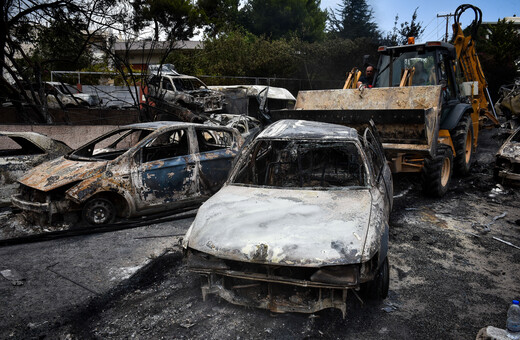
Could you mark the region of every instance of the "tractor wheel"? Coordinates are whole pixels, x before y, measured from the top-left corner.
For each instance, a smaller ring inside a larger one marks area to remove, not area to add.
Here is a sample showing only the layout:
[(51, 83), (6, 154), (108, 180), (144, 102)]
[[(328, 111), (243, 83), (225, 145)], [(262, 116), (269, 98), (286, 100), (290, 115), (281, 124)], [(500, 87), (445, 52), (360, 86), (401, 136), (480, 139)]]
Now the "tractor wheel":
[(450, 184), (453, 168), (453, 153), (450, 146), (443, 144), (439, 144), (437, 147), (437, 154), (432, 158), (425, 158), (422, 175), (423, 179), (423, 190), (427, 195), (437, 197), (442, 197), (447, 191)]
[(456, 174), (463, 175), (467, 175), (469, 172), (471, 164), (473, 152), (473, 127), (471, 117), (467, 116), (460, 120), (456, 127), (451, 132), (453, 142), (456, 153), (454, 160), (454, 169)]
[(389, 268), (388, 257), (386, 257), (380, 267), (373, 281), (367, 283), (366, 291), (366, 295), (368, 299), (373, 300), (380, 300), (384, 299), (388, 296), (389, 286)]
[(91, 225), (101, 225), (108, 224), (112, 223), (115, 219), (116, 215), (116, 210), (113, 203), (107, 199), (103, 198), (93, 198), (87, 202), (83, 208), (82, 215), (84, 221)]

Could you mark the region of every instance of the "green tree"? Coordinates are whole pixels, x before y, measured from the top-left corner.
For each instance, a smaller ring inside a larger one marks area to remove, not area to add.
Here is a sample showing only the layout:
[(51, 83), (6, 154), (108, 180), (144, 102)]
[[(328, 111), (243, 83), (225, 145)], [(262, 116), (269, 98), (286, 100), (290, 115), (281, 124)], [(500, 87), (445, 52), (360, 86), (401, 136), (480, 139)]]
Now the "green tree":
[(251, 33), (240, 30), (235, 30), (214, 38), (209, 38), (204, 41), (204, 50), (197, 54), (174, 53), (169, 59), (182, 73), (189, 73), (221, 76), (284, 77), (293, 75), (297, 67), (295, 56), (289, 41), (285, 39), (271, 40), (256, 36)]
[(396, 15), (394, 21), (394, 25), (391, 31), (387, 32), (386, 33), (382, 38), (380, 42), (380, 45), (389, 46), (395, 46), (399, 44), (398, 39), (399, 35), (398, 24), (399, 17), (400, 16)]
[(195, 30), (202, 22), (202, 14), (199, 8), (190, 0), (136, 0), (131, 3), (134, 9), (134, 21), (133, 28), (137, 33), (152, 24), (154, 31), (154, 40), (159, 41), (161, 33), (165, 33), (168, 40), (184, 40), (193, 36)]
[(406, 44), (408, 37), (414, 37), (418, 40), (421, 36), (424, 31), (424, 28), (422, 28), (422, 22), (417, 22), (417, 14), (418, 6), (414, 11), (410, 23), (408, 22), (401, 23), (400, 28), (398, 32), (400, 36), (398, 39), (398, 44)]
[(209, 36), (214, 37), (221, 33), (230, 31), (236, 29), (239, 25), (238, 21), (239, 19), (239, 4), (240, 0), (198, 0), (198, 5), (200, 9), (202, 9), (204, 15), (203, 19), (206, 26), (205, 31)]
[[(72, 0), (65, 0), (28, 2), (21, 0), (8, 0), (1, 3), (0, 10), (0, 92), (17, 106), (21, 115), (26, 121), (47, 122), (53, 122), (46, 108), (46, 102), (43, 91), (37, 93), (33, 92), (31, 98), (23, 91), (17, 90), (23, 87), (21, 82), (42, 82), (42, 76), (53, 62), (59, 62), (65, 59), (74, 62), (78, 61), (85, 50), (87, 45), (85, 37), (79, 41), (73, 38), (77, 44), (73, 46), (64, 43), (68, 39), (62, 35), (77, 37), (85, 33), (80, 31), (81, 25), (85, 20), (82, 10), (82, 4)], [(21, 101), (39, 103), (39, 105), (32, 105), (34, 113), (32, 114), (22, 110)], [(54, 31), (59, 27), (67, 26), (66, 34)], [(60, 50), (69, 52), (67, 56), (59, 56), (56, 52)], [(43, 46), (50, 46), (45, 52), (38, 49)], [(46, 44), (46, 39), (50, 40), (57, 39)], [(5, 76), (6, 72), (10, 77)]]
[(479, 30), (479, 36), (476, 48), (478, 54), (489, 85), (490, 93), (496, 96), (501, 85), (506, 85), (514, 82), (514, 78), (518, 75), (515, 63), (515, 59), (520, 58), (520, 36), (513, 22), (503, 19), (498, 21), (496, 25), (489, 25), (481, 26)]
[(327, 16), (326, 11), (320, 10), (320, 0), (249, 0), (241, 10), (241, 23), (244, 28), (258, 36), (264, 35), (274, 40), (284, 37), (287, 38), (294, 36), (308, 42), (319, 41), (323, 39)]
[(44, 63), (46, 68), (52, 70), (78, 70), (90, 66), (92, 59), (89, 49), (85, 45), (87, 39), (84, 33), (87, 29), (86, 25), (81, 19), (76, 17), (69, 20), (53, 20), (48, 27), (43, 27), (37, 37), (35, 50), (32, 58), (38, 58)]
[(329, 28), (331, 32), (335, 36), (347, 39), (366, 38), (379, 39), (380, 35), (377, 24), (372, 21), (373, 15), (373, 10), (366, 2), (366, 0), (343, 0), (342, 2), (335, 11), (330, 10)]

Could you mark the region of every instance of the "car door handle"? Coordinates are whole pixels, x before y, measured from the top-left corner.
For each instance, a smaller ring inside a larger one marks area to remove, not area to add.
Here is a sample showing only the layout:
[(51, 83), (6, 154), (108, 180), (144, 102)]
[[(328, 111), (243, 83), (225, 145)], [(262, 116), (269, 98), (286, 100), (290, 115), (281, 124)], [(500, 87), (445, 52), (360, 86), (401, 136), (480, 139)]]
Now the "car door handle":
[(123, 179), (128, 179), (131, 177), (128, 175), (124, 175), (120, 177)]

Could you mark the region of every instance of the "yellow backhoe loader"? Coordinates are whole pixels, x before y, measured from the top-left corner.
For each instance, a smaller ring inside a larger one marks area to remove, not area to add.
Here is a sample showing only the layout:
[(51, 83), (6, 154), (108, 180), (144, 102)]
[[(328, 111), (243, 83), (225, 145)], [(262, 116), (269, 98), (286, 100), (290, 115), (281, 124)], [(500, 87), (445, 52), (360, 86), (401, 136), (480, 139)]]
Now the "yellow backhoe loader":
[(476, 14), (471, 26), (474, 35), (481, 21), (481, 10), (471, 5), (460, 5), (455, 12), (454, 35), (453, 44), (438, 41), (389, 47), (383, 46), (378, 48), (379, 60), (372, 88), (356, 87), (353, 81), (360, 76), (358, 69), (351, 70), (343, 90), (299, 91), (294, 110), (271, 111), (271, 120), (288, 119), (302, 119), (328, 122), (363, 128), (373, 119), (379, 131), (386, 156), (394, 173), (405, 172), (422, 172), (424, 192), (432, 196), (442, 196), (447, 192), (453, 171), (464, 176), (469, 172), (473, 154), (477, 146), (478, 134), (483, 125), (499, 125), (491, 104), (484, 75), (475, 51), (475, 42), (471, 35), (465, 36), (459, 22), (461, 14), (471, 8)]

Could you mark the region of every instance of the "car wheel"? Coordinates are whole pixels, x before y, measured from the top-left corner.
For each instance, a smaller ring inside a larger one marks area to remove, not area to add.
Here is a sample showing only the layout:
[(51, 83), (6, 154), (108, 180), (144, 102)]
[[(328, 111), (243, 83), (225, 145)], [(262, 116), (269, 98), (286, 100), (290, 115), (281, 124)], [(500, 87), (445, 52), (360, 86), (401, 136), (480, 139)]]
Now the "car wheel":
[(384, 299), (388, 296), (389, 286), (389, 270), (388, 255), (383, 261), (373, 281), (368, 283), (367, 288), (366, 286), (367, 292), (367, 298), (371, 300), (380, 300)]
[(473, 129), (471, 117), (467, 116), (461, 119), (455, 128), (451, 133), (454, 147), (456, 152), (456, 155), (454, 159), (454, 169), (457, 174), (462, 175), (467, 175), (469, 172), (471, 164), (473, 152)]
[(92, 225), (101, 225), (108, 224), (112, 223), (115, 219), (116, 215), (116, 211), (114, 206), (112, 202), (107, 199), (103, 198), (95, 198), (88, 201), (84, 206), (82, 214), (83, 220)]
[(423, 179), (423, 191), (428, 195), (436, 197), (442, 197), (447, 191), (450, 184), (453, 170), (453, 153), (450, 146), (443, 144), (439, 144), (437, 147), (437, 154), (432, 158), (425, 158), (422, 175)]

